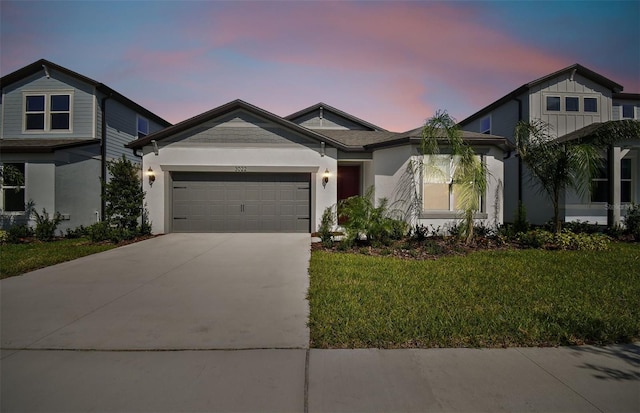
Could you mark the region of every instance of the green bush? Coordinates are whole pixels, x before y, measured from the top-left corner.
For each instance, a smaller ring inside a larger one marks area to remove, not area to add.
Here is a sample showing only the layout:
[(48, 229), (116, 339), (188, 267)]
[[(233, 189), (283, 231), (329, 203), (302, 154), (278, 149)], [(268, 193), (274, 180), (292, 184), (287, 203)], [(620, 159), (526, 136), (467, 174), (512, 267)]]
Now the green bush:
[(322, 215), (319, 230), (318, 230), (322, 245), (326, 247), (331, 247), (333, 244), (333, 237), (332, 230), (335, 223), (335, 215), (332, 207), (326, 207)]
[(8, 232), (4, 230), (0, 230), (0, 244), (3, 244), (7, 242), (9, 238), (8, 233)]
[(576, 234), (566, 229), (559, 233), (555, 234), (547, 230), (541, 229), (536, 229), (525, 233), (520, 233), (517, 237), (518, 242), (525, 248), (537, 248), (567, 250), (587, 250), (598, 251), (608, 249), (611, 240), (608, 236), (598, 233), (592, 234), (582, 233)]
[(98, 222), (86, 228), (87, 234), (92, 242), (97, 242), (110, 241), (112, 237), (113, 229), (107, 222)]
[(564, 228), (576, 234), (583, 233), (588, 234), (592, 234), (596, 233), (601, 232), (600, 227), (596, 224), (592, 224), (587, 221), (581, 221), (577, 220), (577, 221), (564, 222)]
[(530, 225), (527, 219), (526, 209), (523, 203), (520, 200), (515, 214), (513, 227), (512, 229), (514, 234), (525, 233), (529, 231)]
[(88, 235), (88, 230), (82, 224), (78, 227), (73, 229), (71, 228), (67, 228), (64, 237), (68, 239), (75, 239), (83, 237)]
[(23, 241), (24, 239), (29, 238), (35, 236), (32, 228), (25, 224), (18, 224), (10, 227), (7, 232), (8, 240), (9, 243), (18, 243)]
[(41, 241), (51, 241), (55, 236), (55, 232), (58, 226), (62, 219), (61, 214), (56, 211), (51, 219), (45, 208), (40, 215), (36, 210), (31, 211), (34, 217), (36, 222), (35, 233), (36, 238)]
[(627, 208), (627, 213), (624, 219), (625, 228), (627, 233), (633, 236), (636, 241), (640, 241), (640, 204), (632, 203), (628, 209)]

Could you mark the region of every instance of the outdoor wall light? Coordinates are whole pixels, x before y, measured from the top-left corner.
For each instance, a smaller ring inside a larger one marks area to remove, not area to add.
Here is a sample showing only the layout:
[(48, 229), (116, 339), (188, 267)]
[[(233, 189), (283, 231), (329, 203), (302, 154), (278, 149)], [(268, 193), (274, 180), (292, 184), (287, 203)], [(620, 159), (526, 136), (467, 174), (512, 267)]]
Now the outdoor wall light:
[(322, 183), (323, 187), (327, 187), (326, 186), (329, 180), (330, 174), (329, 170), (327, 168), (323, 174)]
[(152, 186), (155, 181), (156, 177), (154, 172), (150, 166), (146, 174), (147, 174), (149, 182), (149, 185)]

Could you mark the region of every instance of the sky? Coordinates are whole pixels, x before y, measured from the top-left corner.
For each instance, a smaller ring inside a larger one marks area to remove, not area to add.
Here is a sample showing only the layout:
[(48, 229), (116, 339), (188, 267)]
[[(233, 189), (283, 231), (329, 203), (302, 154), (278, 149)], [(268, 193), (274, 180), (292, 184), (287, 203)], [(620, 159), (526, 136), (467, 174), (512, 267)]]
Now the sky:
[(640, 0), (630, 1), (298, 1), (74, 1), (0, 1), (0, 73), (4, 75), (43, 58), (101, 82), (174, 124), (238, 98), (283, 117), (315, 104), (323, 102), (383, 128), (399, 132), (417, 128), (438, 110), (445, 110), (459, 121), (522, 85), (577, 62), (624, 86), (624, 92), (640, 93)]

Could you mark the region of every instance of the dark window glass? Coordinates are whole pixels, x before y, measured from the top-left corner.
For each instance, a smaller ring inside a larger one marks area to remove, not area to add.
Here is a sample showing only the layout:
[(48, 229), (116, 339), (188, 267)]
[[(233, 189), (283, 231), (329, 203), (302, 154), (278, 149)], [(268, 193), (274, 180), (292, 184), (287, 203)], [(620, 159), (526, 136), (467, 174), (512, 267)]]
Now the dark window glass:
[(546, 105), (547, 111), (560, 111), (560, 97), (547, 96), (546, 101)]
[(28, 112), (39, 111), (44, 111), (45, 105), (45, 97), (42, 95), (38, 96), (27, 96), (26, 99), (26, 111)]
[(149, 131), (149, 123), (147, 119), (140, 117), (139, 116), (137, 122), (137, 126), (138, 134), (137, 132), (138, 138), (143, 137), (148, 135)]
[(37, 114), (27, 114), (26, 117), (26, 130), (44, 130), (44, 121), (45, 117), (44, 113), (41, 113)]
[(631, 179), (631, 159), (622, 159), (621, 162), (621, 178), (624, 179)]
[(609, 188), (608, 181), (594, 181), (592, 186), (591, 201), (593, 202), (608, 202)]
[(51, 111), (69, 111), (70, 107), (70, 95), (51, 95)]
[(622, 117), (625, 118), (634, 118), (634, 106), (632, 105), (622, 105)]
[(25, 192), (24, 188), (17, 189), (11, 188), (7, 188), (3, 190), (4, 194), (4, 210), (13, 212), (18, 211), (25, 211)]
[(69, 113), (55, 113), (51, 115), (51, 130), (69, 130)]
[(587, 112), (597, 112), (597, 99), (595, 98), (584, 98), (584, 111)]
[(486, 117), (481, 120), (480, 131), (481, 133), (486, 134), (490, 134), (491, 130), (491, 119), (490, 117)]
[(565, 100), (565, 110), (575, 112), (579, 111), (579, 98), (575, 97), (566, 97)]
[(622, 181), (621, 184), (621, 202), (625, 202), (627, 203), (631, 202), (631, 181)]

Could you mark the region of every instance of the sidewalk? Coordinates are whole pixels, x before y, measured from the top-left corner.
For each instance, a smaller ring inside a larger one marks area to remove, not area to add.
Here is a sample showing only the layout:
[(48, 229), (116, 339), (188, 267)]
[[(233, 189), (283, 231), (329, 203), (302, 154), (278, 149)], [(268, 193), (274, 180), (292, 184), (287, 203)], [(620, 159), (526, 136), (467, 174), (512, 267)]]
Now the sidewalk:
[(2, 353), (1, 370), (2, 393), (1, 408), (3, 412), (21, 411), (174, 412), (180, 411), (225, 412), (598, 412), (640, 412), (640, 344), (603, 347), (476, 349), (347, 350), (285, 349), (171, 351), (105, 351), (31, 350)]

